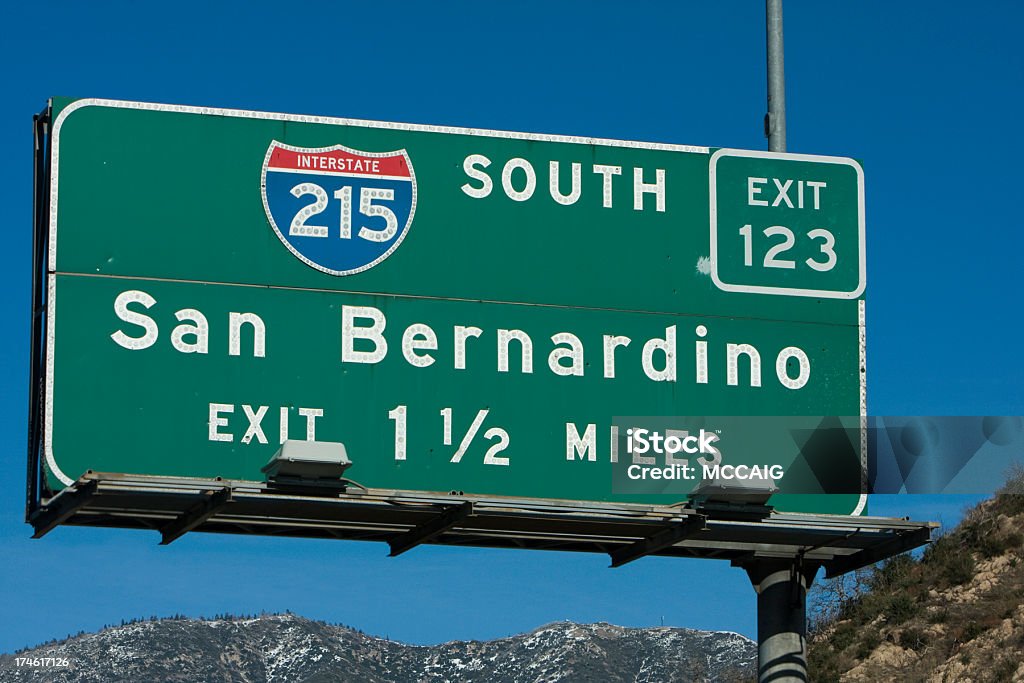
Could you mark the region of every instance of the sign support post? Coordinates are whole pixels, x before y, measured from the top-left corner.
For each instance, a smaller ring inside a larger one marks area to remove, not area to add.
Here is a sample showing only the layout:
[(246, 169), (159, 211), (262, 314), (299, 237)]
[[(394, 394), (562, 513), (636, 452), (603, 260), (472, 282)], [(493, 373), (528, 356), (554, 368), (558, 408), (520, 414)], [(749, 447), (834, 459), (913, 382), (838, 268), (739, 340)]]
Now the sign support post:
[(769, 152), (786, 152), (785, 89), (782, 0), (766, 0), (767, 76), (768, 95), (767, 99), (768, 109), (765, 119), (765, 133), (769, 143)]
[[(776, 683), (807, 682), (806, 613), (806, 594), (819, 568), (816, 563), (806, 568), (799, 557), (791, 559), (763, 560), (744, 566), (757, 594), (758, 683), (770, 681)], [(771, 152), (786, 152), (785, 91), (782, 0), (766, 0), (767, 90), (768, 111), (765, 118), (765, 132)]]
[(818, 564), (804, 565), (800, 558), (788, 559), (766, 559), (744, 566), (757, 594), (758, 683), (794, 683), (807, 681), (806, 614), (806, 602), (807, 592), (819, 568)]

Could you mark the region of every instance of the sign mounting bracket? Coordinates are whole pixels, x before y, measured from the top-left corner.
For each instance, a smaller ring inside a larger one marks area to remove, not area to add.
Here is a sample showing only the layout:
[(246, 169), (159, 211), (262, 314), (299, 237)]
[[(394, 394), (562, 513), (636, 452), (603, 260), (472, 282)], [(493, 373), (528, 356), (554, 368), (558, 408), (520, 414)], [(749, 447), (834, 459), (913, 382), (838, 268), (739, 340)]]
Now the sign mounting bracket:
[(219, 489), (203, 491), (201, 500), (161, 529), (162, 539), (159, 545), (168, 545), (181, 536), (201, 525), (225, 507), (231, 500), (231, 487), (224, 487)]
[(882, 544), (864, 549), (854, 554), (825, 563), (826, 573), (826, 578), (830, 578), (871, 565), (882, 560), (902, 553), (930, 542), (930, 530), (913, 529), (902, 533)]
[(471, 500), (460, 504), (449, 506), (438, 516), (393, 538), (388, 541), (391, 550), (388, 556), (395, 557), (411, 549), (416, 546), (430, 541), (459, 523), (471, 515), (473, 511), (473, 504)]
[(56, 497), (51, 504), (44, 505), (36, 510), (29, 520), (35, 530), (32, 538), (37, 539), (41, 538), (54, 528), (73, 517), (94, 495), (98, 487), (98, 481), (93, 479), (77, 482), (73, 488), (76, 495)]
[(613, 550), (609, 554), (612, 561), (610, 568), (618, 567), (650, 554), (658, 552), (707, 529), (707, 517), (703, 515), (693, 515), (685, 521), (668, 526), (652, 535), (620, 548)]

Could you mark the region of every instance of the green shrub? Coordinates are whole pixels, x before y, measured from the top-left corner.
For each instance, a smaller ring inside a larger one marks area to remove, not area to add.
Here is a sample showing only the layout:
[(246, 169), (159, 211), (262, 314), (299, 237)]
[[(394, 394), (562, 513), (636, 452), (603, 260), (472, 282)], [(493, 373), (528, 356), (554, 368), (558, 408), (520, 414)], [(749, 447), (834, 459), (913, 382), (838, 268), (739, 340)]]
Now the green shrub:
[(995, 496), (994, 510), (1008, 516), (1016, 516), (1024, 513), (1024, 496), (1020, 493), (1008, 493)]
[(882, 609), (888, 623), (894, 625), (902, 623), (912, 618), (920, 612), (920, 607), (908, 594), (901, 592), (889, 597), (886, 606)]
[(900, 645), (905, 648), (909, 648), (915, 651), (919, 651), (927, 646), (929, 639), (928, 635), (921, 629), (912, 627), (908, 627), (901, 632), (900, 637)]
[(943, 553), (943, 562), (938, 566), (940, 578), (952, 586), (965, 584), (973, 578), (976, 572), (976, 565), (973, 555), (964, 549), (956, 549), (956, 552)]
[(880, 644), (882, 639), (880, 633), (874, 629), (868, 629), (865, 632), (859, 644), (855, 655), (857, 659), (866, 659)]
[(980, 532), (972, 545), (976, 545), (985, 558), (989, 558), (998, 556), (1004, 554), (1009, 550), (1019, 548), (1024, 540), (1024, 536), (1017, 532), (1013, 532), (1006, 534), (1002, 534), (994, 532), (990, 529), (985, 533)]
[(975, 621), (971, 620), (965, 625), (961, 632), (960, 639), (963, 644), (969, 642), (981, 634), (985, 629)]
[(882, 614), (888, 603), (888, 597), (876, 593), (868, 593), (858, 601), (852, 603), (844, 616), (848, 616), (856, 625), (864, 625), (870, 623), (880, 614)]
[(872, 590), (882, 590), (908, 585), (911, 574), (917, 563), (909, 554), (903, 554), (892, 558), (881, 564), (874, 572), (869, 580), (869, 585)]
[(835, 629), (830, 640), (834, 647), (840, 651), (850, 646), (856, 639), (858, 633), (858, 629), (852, 622), (844, 622)]
[(993, 511), (1011, 516), (1024, 514), (1024, 466), (1017, 464), (1011, 468), (1007, 475), (1006, 483), (998, 491), (993, 503)]
[(1009, 682), (1014, 680), (1014, 675), (1018, 667), (1018, 661), (1011, 657), (1002, 659), (992, 670), (992, 680), (1000, 683), (1004, 681)]
[(944, 564), (948, 557), (955, 553), (955, 544), (948, 534), (938, 537), (925, 548), (922, 557), (922, 563), (928, 565), (940, 565)]
[(949, 582), (949, 586), (961, 586), (971, 581), (974, 577), (976, 570), (974, 559), (974, 555), (966, 551), (962, 551), (951, 557), (942, 570), (942, 578)]
[(809, 679), (818, 683), (840, 683), (841, 668), (838, 654), (831, 648), (822, 644), (817, 646), (813, 645), (809, 648), (807, 660)]

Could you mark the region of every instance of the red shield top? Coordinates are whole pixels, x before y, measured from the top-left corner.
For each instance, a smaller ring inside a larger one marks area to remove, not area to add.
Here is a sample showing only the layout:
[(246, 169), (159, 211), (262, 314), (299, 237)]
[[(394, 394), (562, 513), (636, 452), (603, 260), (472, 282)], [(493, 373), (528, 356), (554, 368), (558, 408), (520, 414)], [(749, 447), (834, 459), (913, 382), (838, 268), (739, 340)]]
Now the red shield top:
[(272, 148), (267, 164), (267, 171), (285, 171), (332, 175), (357, 176), (368, 176), (407, 180), (411, 178), (411, 172), (405, 156), (401, 153), (388, 156), (371, 156), (348, 150), (336, 148), (323, 151), (298, 150), (276, 145)]

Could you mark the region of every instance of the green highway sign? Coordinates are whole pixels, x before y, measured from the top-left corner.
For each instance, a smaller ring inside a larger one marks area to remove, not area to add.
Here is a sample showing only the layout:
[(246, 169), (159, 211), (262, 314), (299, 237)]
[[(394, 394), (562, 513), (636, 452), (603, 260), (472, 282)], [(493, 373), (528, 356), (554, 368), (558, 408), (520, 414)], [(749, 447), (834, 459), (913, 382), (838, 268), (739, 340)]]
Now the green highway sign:
[[(860, 416), (864, 414), (864, 188), (860, 165), (848, 159), (99, 100), (54, 99), (51, 111), (46, 271), (47, 285), (43, 444), (48, 486), (58, 490), (88, 471), (262, 480), (260, 469), (287, 438), (343, 442), (353, 463), (346, 476), (371, 488), (616, 502), (678, 503), (679, 494), (613, 487), (613, 464), (626, 458), (618, 416)], [(861, 495), (776, 497), (788, 510), (849, 513), (864, 509)]]

